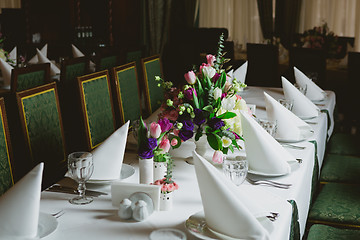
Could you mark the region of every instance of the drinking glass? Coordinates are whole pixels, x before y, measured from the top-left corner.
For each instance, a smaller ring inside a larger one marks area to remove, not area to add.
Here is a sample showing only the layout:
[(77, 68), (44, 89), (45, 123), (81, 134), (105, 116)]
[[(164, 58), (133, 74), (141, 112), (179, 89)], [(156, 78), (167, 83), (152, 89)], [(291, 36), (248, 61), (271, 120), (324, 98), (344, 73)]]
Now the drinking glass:
[(258, 123), (273, 137), (275, 137), (277, 128), (277, 122), (275, 121), (270, 120), (266, 119), (258, 119)]
[(77, 188), (79, 195), (68, 201), (72, 204), (82, 205), (90, 203), (93, 201), (93, 198), (85, 195), (86, 188), (85, 183), (91, 176), (93, 172), (94, 168), (93, 161), (93, 155), (89, 152), (73, 152), (68, 157), (68, 168), (70, 176), (78, 183), (78, 188)]
[(292, 111), (294, 101), (291, 99), (278, 99), (278, 102), (281, 104), (290, 111)]
[(242, 184), (244, 181), (247, 175), (248, 169), (248, 163), (245, 156), (236, 156), (235, 159), (224, 159), (223, 162), (222, 166), (223, 172), (234, 184), (238, 186)]
[(299, 91), (305, 95), (306, 95), (307, 91), (307, 85), (306, 84), (302, 86), (301, 86), (296, 83), (294, 85)]

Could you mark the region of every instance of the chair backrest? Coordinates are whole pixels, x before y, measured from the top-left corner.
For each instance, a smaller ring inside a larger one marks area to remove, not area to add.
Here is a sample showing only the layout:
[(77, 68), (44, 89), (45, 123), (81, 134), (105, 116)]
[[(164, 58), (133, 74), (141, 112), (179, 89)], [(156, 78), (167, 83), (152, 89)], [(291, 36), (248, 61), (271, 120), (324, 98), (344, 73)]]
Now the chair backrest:
[(139, 84), (137, 74), (136, 62), (132, 62), (127, 64), (113, 68), (114, 83), (113, 86), (115, 86), (116, 98), (115, 96), (117, 106), (119, 107), (120, 113), (121, 125), (128, 121), (128, 120), (133, 121), (139, 119), (141, 115), (141, 102)]
[(85, 125), (84, 127), (88, 149), (92, 150), (101, 143), (115, 131), (116, 122), (115, 121), (110, 82), (108, 70), (97, 72), (84, 76), (78, 77), (78, 84), (80, 96), (82, 113)]
[(0, 97), (0, 196), (11, 187), (14, 183), (13, 171), (12, 156), (12, 151), (10, 137), (5, 109), (4, 99)]
[(143, 77), (144, 93), (146, 108), (149, 114), (150, 114), (154, 111), (160, 107), (164, 97), (163, 89), (158, 86), (159, 82), (155, 80), (155, 76), (163, 77), (162, 65), (161, 60), (159, 55), (155, 55), (153, 56), (141, 59), (141, 61), (143, 72)]
[(84, 75), (88, 73), (89, 65), (89, 61), (87, 57), (77, 57), (79, 58), (74, 58), (62, 61), (61, 68), (60, 82), (62, 83), (67, 82), (71, 82), (76, 81), (77, 76), (81, 76)]
[(119, 59), (118, 55), (108, 54), (100, 54), (100, 55), (96, 57), (96, 71), (110, 70), (112, 68), (116, 66), (118, 66), (119, 60)]
[(279, 51), (277, 46), (268, 44), (257, 44), (247, 43), (247, 55), (248, 65), (246, 79), (246, 84), (250, 86), (278, 87), (280, 87), (281, 83), (279, 73)]
[(294, 47), (290, 48), (289, 55), (289, 66), (291, 70), (295, 66), (322, 88), (325, 88), (326, 80), (326, 52), (320, 49), (316, 49), (304, 48)]
[(11, 90), (12, 92), (16, 92), (25, 90), (38, 86), (45, 84), (50, 82), (50, 65), (49, 63), (45, 63), (43, 64), (36, 64), (21, 68), (15, 68), (12, 70), (11, 79)]
[(33, 164), (44, 162), (45, 166), (44, 178), (46, 179), (45, 185), (50, 184), (46, 181), (55, 181), (55, 176), (58, 177), (63, 174), (66, 167), (66, 149), (63, 126), (56, 83), (55, 82), (44, 85), (20, 92), (16, 94), (21, 124), (29, 153)]

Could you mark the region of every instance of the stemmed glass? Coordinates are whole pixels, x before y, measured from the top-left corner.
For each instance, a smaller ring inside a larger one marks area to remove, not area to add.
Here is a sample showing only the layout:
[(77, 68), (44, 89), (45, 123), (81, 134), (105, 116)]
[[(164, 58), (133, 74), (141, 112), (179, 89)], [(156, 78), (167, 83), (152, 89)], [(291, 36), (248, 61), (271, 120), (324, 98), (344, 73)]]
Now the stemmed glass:
[(92, 174), (94, 169), (93, 160), (92, 154), (88, 152), (73, 152), (68, 157), (68, 168), (70, 176), (78, 183), (78, 189), (79, 195), (69, 200), (70, 204), (82, 205), (90, 203), (93, 201), (93, 198), (85, 195), (86, 188), (85, 183), (90, 178)]

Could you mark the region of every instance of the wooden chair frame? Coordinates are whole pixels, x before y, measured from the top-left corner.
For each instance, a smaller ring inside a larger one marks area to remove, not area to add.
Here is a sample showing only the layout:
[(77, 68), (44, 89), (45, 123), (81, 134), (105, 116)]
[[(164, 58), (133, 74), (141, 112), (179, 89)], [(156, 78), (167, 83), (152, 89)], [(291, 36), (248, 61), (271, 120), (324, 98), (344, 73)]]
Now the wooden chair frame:
[(146, 73), (146, 64), (151, 62), (154, 61), (159, 60), (160, 65), (161, 77), (163, 77), (163, 69), (161, 60), (160, 55), (153, 55), (155, 56), (145, 57), (147, 58), (142, 58), (141, 61), (143, 76), (143, 85), (145, 90), (144, 91), (144, 95), (146, 107), (147, 112), (150, 114), (152, 114), (153, 110), (151, 106), (150, 92), (149, 91), (148, 77)]
[(114, 77), (112, 83), (115, 88), (116, 98), (116, 103), (119, 107), (121, 124), (125, 124), (125, 117), (123, 107), (123, 103), (121, 95), (121, 88), (119, 84), (118, 72), (120, 72), (128, 70), (134, 67), (137, 86), (139, 103), (140, 105), (140, 114), (142, 114), (141, 102), (141, 98), (140, 83), (138, 79), (137, 69), (136, 67), (136, 63), (135, 61), (130, 63), (119, 66), (112, 69), (112, 74)]
[[(60, 78), (60, 82), (65, 82), (70, 81), (72, 80), (66, 79), (66, 70), (67, 66), (72, 65), (74, 65), (80, 63), (85, 63), (85, 70), (83, 75), (88, 74), (89, 72), (89, 58), (84, 56), (85, 57), (81, 57), (73, 58), (62, 61), (61, 66)], [(76, 78), (75, 79), (76, 81)]]
[(44, 75), (45, 80), (45, 84), (51, 82), (50, 73), (50, 63), (42, 63), (44, 64), (39, 64), (31, 65), (26, 67), (20, 68), (15, 68), (12, 70), (11, 79), (11, 91), (13, 92), (17, 92), (18, 85), (18, 81), (17, 80), (19, 75), (30, 73), (32, 72), (43, 71), (45, 72), (45, 77)]
[[(115, 67), (116, 66), (118, 65), (120, 61), (120, 57), (118, 53), (114, 52), (116, 53), (107, 52), (106, 53), (102, 53), (98, 54), (95, 58), (95, 62), (96, 66), (95, 67), (97, 72), (107, 70), (106, 69), (102, 70), (100, 69), (101, 65), (100, 62), (101, 64), (101, 59), (109, 57), (116, 57), (116, 63)], [(107, 69), (109, 72), (110, 70), (111, 69)]]
[(98, 79), (99, 78), (106, 77), (109, 93), (110, 101), (112, 112), (112, 116), (114, 129), (116, 129), (116, 122), (112, 97), (111, 86), (108, 70), (102, 70), (104, 71), (97, 72), (79, 77), (77, 79), (78, 84), (78, 88), (80, 95), (81, 107), (82, 113), (85, 129), (86, 139), (87, 145), (89, 150), (92, 150), (96, 148), (100, 143), (96, 144), (98, 145), (93, 146), (92, 142), (90, 129), (88, 115), (86, 107), (86, 102), (85, 95), (83, 87), (83, 83)]

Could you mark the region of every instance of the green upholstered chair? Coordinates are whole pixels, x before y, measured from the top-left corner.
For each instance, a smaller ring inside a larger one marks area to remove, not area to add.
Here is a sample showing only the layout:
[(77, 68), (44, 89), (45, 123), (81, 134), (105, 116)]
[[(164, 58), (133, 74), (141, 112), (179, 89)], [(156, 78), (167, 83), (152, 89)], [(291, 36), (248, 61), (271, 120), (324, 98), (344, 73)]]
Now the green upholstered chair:
[(107, 54), (102, 54), (97, 57), (96, 58), (96, 71), (109, 70), (112, 68), (116, 66), (118, 66), (119, 62), (119, 58), (117, 55)]
[(113, 68), (114, 84), (116, 92), (115, 99), (116, 99), (115, 103), (116, 103), (120, 111), (118, 112), (120, 113), (121, 125), (128, 121), (128, 120), (133, 121), (139, 119), (141, 115), (141, 104), (139, 88), (139, 84), (137, 76), (137, 72), (136, 63), (132, 61), (132, 63), (127, 64)]
[(10, 137), (5, 109), (4, 99), (0, 97), (0, 196), (11, 187), (14, 183), (13, 171), (12, 158), (12, 153)]
[(329, 183), (324, 185), (316, 199), (313, 204), (309, 212), (308, 219), (308, 223), (312, 224), (317, 223), (336, 226), (349, 227), (356, 227), (360, 228), (360, 193), (359, 189), (360, 185), (356, 185), (335, 183)]
[(138, 77), (142, 75), (141, 60), (141, 59), (143, 56), (143, 51), (141, 50), (133, 50), (135, 51), (130, 51), (126, 52), (125, 60), (127, 64), (128, 63), (135, 62), (136, 64), (136, 66)]
[(153, 56), (141, 59), (141, 61), (143, 72), (143, 77), (144, 93), (146, 108), (149, 114), (155, 111), (160, 107), (163, 100), (164, 100), (164, 96), (163, 89), (157, 85), (160, 83), (154, 79), (156, 76), (163, 77), (162, 65), (161, 60), (159, 55)]
[(86, 136), (88, 150), (92, 150), (101, 143), (114, 132), (116, 126), (113, 106), (109, 75), (108, 70), (98, 72), (80, 77), (78, 77), (78, 83), (80, 94), (83, 118), (85, 124), (84, 128)]
[(320, 176), (320, 183), (324, 184), (330, 182), (334, 182), (352, 184), (360, 184), (360, 157), (340, 155), (334, 154), (327, 154), (325, 157)]
[(337, 228), (325, 225), (317, 224), (316, 224), (312, 226), (311, 227), (308, 234), (307, 240), (358, 240), (360, 237), (360, 230), (351, 229), (347, 229)]
[(25, 90), (38, 86), (45, 84), (50, 82), (50, 65), (49, 63), (45, 63), (43, 64), (36, 64), (21, 68), (15, 68), (12, 70), (11, 79), (11, 90), (12, 92), (16, 92)]
[(359, 136), (342, 133), (336, 133), (331, 136), (331, 137), (328, 143), (327, 144), (327, 152), (332, 154), (349, 155), (356, 156), (360, 156), (360, 148), (359, 146), (360, 138)]
[(57, 89), (55, 82), (20, 92), (16, 94), (20, 118), (25, 140), (33, 166), (40, 162), (44, 162), (45, 166), (44, 175), (44, 185), (48, 185), (58, 180), (65, 173), (67, 164), (66, 157), (67, 159), (65, 140)]
[(88, 73), (89, 65), (89, 61), (87, 57), (77, 57), (79, 58), (74, 58), (62, 61), (61, 66), (60, 82), (62, 83), (67, 82), (71, 82), (76, 81), (77, 76), (81, 76), (84, 75)]

